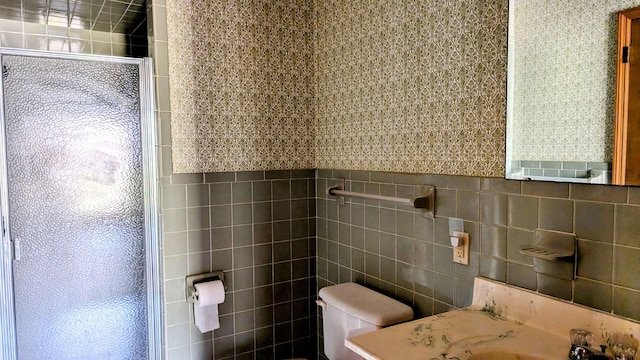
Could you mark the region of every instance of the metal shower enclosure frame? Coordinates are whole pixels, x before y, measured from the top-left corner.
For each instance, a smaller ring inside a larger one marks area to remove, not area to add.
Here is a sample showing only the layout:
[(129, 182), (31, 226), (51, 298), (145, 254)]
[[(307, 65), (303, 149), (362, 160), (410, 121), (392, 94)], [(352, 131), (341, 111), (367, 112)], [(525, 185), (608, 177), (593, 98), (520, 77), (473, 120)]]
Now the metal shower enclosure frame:
[[(106, 62), (137, 65), (139, 70), (140, 110), (144, 203), (145, 268), (146, 273), (148, 322), (148, 354), (150, 360), (163, 360), (162, 345), (163, 322), (162, 315), (161, 268), (158, 189), (159, 174), (157, 166), (157, 138), (153, 78), (153, 67), (151, 58), (133, 58), (84, 54), (4, 48), (0, 47), (0, 63), (4, 55), (102, 62)], [(15, 317), (13, 273), (13, 250), (10, 225), (7, 220), (9, 212), (8, 199), (7, 164), (4, 104), (4, 86), (2, 76), (0, 76), (0, 243), (0, 303), (0, 358), (8, 360), (17, 360), (17, 341)]]

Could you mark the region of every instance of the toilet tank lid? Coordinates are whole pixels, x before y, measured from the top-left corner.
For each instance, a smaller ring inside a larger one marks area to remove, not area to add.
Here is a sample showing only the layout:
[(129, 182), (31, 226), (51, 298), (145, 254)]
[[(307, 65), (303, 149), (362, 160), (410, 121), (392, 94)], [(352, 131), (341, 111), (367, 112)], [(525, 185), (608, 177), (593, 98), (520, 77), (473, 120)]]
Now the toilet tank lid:
[(384, 295), (357, 284), (353, 283), (345, 283), (321, 288), (318, 295), (328, 304), (346, 313), (378, 326), (388, 326), (409, 320), (413, 318), (413, 311), (410, 307)]

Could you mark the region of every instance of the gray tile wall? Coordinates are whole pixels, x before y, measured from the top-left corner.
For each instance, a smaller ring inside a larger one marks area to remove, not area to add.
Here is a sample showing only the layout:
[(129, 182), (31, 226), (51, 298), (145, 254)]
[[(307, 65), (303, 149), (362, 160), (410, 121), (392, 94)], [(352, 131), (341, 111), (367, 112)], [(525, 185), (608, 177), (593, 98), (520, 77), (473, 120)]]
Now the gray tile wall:
[(0, 19), (0, 46), (34, 50), (43, 50), (102, 55), (147, 57), (147, 25), (143, 23), (133, 34), (125, 34), (96, 31), (84, 30), (65, 27), (24, 22), (13, 20)]
[[(315, 170), (301, 170), (297, 171), (268, 171), (172, 175), (169, 183), (162, 187), (163, 249), (166, 313), (166, 342), (168, 359), (277, 359), (312, 356), (316, 353), (315, 264)], [(224, 269), (227, 287), (226, 300), (219, 308), (221, 328), (212, 333), (201, 334), (190, 319), (192, 308), (185, 302), (184, 277), (189, 274), (195, 274)]]
[[(317, 188), (317, 288), (349, 281), (362, 283), (414, 307), (417, 316), (426, 316), (471, 304), (473, 278), (479, 275), (640, 321), (640, 279), (637, 275), (640, 270), (640, 188), (541, 182), (527, 182), (488, 178), (433, 175), (419, 175), (318, 169)], [(539, 228), (573, 233), (577, 235), (579, 257), (576, 281), (564, 281), (537, 274), (533, 271), (531, 258), (520, 254), (518, 249), (531, 245), (534, 230)], [(436, 185), (436, 219), (427, 219), (416, 210), (389, 203), (352, 198), (342, 205), (327, 197), (323, 190), (338, 178), (345, 178), (351, 191), (407, 197), (417, 193), (419, 184)], [(471, 254), (469, 266), (454, 264), (449, 239), (449, 218), (463, 218), (465, 231), (470, 233)], [(320, 358), (322, 358), (322, 321), (318, 318)]]
[[(179, 359), (204, 360), (213, 358), (213, 342), (211, 334), (203, 336), (190, 325), (189, 308), (184, 300), (180, 301), (180, 297), (184, 297), (185, 289), (184, 281), (168, 270), (177, 266), (186, 258), (185, 242), (176, 241), (173, 228), (187, 227), (186, 216), (181, 219), (185, 225), (173, 223), (168, 228), (164, 226), (166, 206), (170, 215), (179, 211), (184, 200), (184, 205), (186, 209), (186, 183), (198, 184), (203, 182), (204, 174), (174, 175), (171, 162), (171, 140), (168, 61), (166, 22), (166, 5), (164, 0), (147, 0), (147, 31), (149, 38), (149, 52), (154, 64), (155, 110), (157, 133), (156, 149), (160, 176), (158, 182), (162, 197), (160, 215), (160, 223), (164, 225), (161, 240), (162, 254), (162, 285), (163, 309), (162, 318), (164, 323), (163, 340), (163, 352), (166, 360)], [(164, 192), (164, 186), (184, 185), (184, 198), (179, 188), (174, 188), (176, 193)], [(178, 245), (179, 250), (170, 247), (173, 238), (173, 245)], [(183, 255), (170, 255), (180, 251)]]

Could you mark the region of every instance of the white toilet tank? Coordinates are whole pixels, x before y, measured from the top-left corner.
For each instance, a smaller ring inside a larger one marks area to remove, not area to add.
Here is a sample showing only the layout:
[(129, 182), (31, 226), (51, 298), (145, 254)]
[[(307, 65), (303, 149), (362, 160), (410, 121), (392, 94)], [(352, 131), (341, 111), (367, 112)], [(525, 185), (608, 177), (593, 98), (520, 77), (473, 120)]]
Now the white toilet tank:
[(344, 342), (346, 338), (373, 331), (382, 327), (388, 326), (407, 321), (413, 318), (413, 311), (410, 307), (379, 293), (354, 283), (345, 283), (322, 288), (319, 292), (321, 300), (317, 302), (322, 306), (323, 318), (324, 353), (331, 360), (354, 360), (362, 358), (345, 347)]

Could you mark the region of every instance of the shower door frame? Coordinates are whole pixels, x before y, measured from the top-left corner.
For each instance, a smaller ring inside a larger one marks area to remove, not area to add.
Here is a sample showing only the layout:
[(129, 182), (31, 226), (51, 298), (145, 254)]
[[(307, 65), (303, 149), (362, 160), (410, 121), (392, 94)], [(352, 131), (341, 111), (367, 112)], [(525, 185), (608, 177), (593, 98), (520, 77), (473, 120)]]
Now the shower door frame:
[[(153, 79), (153, 67), (151, 58), (136, 58), (18, 49), (0, 47), (0, 66), (4, 55), (87, 61), (138, 65), (139, 76), (141, 145), (143, 174), (144, 208), (145, 265), (146, 272), (148, 326), (148, 352), (149, 360), (159, 360), (163, 359), (162, 344), (162, 334), (163, 330), (161, 285), (159, 213), (158, 198), (157, 139)], [(17, 340), (14, 295), (13, 270), (14, 252), (8, 216), (9, 216), (6, 141), (4, 105), (4, 89), (3, 76), (0, 76), (0, 232), (1, 239), (0, 254), (2, 261), (0, 267), (0, 343), (1, 347), (0, 358), (8, 360), (17, 360)]]

